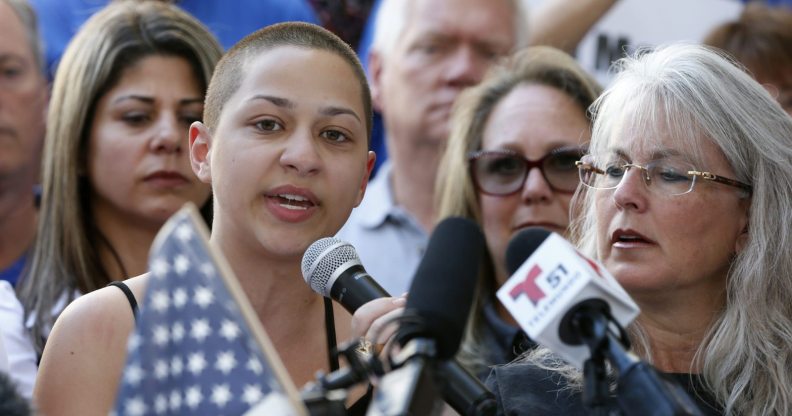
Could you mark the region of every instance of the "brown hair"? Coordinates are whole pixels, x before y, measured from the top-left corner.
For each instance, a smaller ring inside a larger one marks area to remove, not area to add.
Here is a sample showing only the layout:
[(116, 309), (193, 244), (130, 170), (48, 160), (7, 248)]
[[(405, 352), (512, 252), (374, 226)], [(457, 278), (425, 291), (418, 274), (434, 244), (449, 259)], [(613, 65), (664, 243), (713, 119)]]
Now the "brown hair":
[(736, 21), (727, 22), (713, 29), (704, 39), (704, 44), (719, 48), (727, 52), (751, 71), (756, 78), (764, 81), (784, 79), (792, 68), (792, 10), (775, 7), (773, 8), (756, 3), (749, 3)]
[(313, 24), (298, 22), (286, 22), (268, 26), (249, 35), (233, 46), (222, 58), (216, 67), (206, 95), (204, 110), (204, 123), (210, 129), (216, 128), (224, 106), (230, 98), (239, 88), (245, 75), (245, 69), (251, 58), (262, 52), (281, 46), (292, 46), (327, 51), (335, 54), (344, 60), (352, 69), (360, 83), (367, 130), (367, 138), (370, 146), (372, 119), (372, 108), (371, 97), (365, 73), (354, 50), (336, 35), (323, 28)]
[[(43, 195), (36, 240), (31, 256), (30, 266), (18, 289), (26, 317), (36, 316), (31, 336), (39, 353), (43, 347), (45, 335), (54, 321), (53, 310), (63, 297), (71, 302), (76, 292), (85, 293), (104, 287), (112, 280), (99, 257), (99, 248), (104, 246), (116, 252), (94, 223), (89, 197), (92, 191), (89, 179), (82, 173), (85, 163), (94, 108), (99, 99), (118, 82), (124, 71), (145, 57), (157, 54), (184, 58), (189, 62), (198, 81), (205, 87), (222, 50), (216, 39), (200, 22), (176, 6), (158, 1), (129, 1), (113, 2), (88, 20), (72, 40), (67, 48), (55, 77), (49, 108), (42, 166), (42, 187)], [(212, 208), (208, 201), (205, 208)]]

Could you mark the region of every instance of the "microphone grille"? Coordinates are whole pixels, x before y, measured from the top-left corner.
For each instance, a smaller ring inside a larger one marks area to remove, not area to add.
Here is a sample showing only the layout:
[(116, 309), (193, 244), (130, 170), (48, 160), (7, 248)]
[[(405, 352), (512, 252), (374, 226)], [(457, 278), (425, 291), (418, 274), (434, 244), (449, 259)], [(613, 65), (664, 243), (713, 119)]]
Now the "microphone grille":
[(302, 259), (301, 268), (304, 279), (314, 291), (326, 297), (330, 297), (331, 284), (330, 280), (334, 273), (344, 264), (350, 261), (359, 261), (359, 257), (354, 247), (349, 243), (333, 237), (327, 237), (316, 241), (308, 247)]

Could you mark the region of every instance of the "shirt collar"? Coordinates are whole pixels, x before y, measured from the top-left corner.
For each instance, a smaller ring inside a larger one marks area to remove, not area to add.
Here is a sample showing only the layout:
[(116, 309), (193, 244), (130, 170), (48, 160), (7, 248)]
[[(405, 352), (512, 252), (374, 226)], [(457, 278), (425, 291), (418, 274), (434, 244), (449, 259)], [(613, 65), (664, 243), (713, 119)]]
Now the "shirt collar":
[(379, 169), (376, 176), (370, 183), (366, 191), (366, 194), (361, 204), (357, 209), (360, 213), (361, 224), (367, 228), (377, 228), (387, 221), (392, 216), (397, 217), (403, 211), (395, 204), (391, 180), (392, 164), (387, 160)]
[(512, 325), (503, 320), (499, 315), (492, 301), (487, 301), (483, 306), (483, 318), (485, 322), (491, 329), (498, 343), (504, 347), (506, 351), (512, 351), (516, 356), (529, 349), (534, 345), (521, 328)]

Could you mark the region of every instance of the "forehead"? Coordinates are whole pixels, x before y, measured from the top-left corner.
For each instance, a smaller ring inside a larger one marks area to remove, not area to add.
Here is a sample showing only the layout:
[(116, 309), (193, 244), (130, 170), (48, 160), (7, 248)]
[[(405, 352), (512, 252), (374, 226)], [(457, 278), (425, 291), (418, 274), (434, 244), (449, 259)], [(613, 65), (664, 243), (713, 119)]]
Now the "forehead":
[(0, 56), (8, 54), (12, 54), (28, 58), (32, 58), (32, 52), (30, 49), (30, 44), (23, 24), (12, 8), (4, 2), (0, 1)]
[(517, 141), (547, 150), (560, 146), (576, 145), (588, 140), (590, 136), (590, 126), (583, 109), (569, 96), (557, 89), (549, 86), (529, 83), (516, 86), (496, 104), (486, 123), (483, 139), (485, 145), (492, 146)]
[(270, 94), (289, 99), (299, 105), (342, 105), (353, 109), (361, 120), (364, 120), (363, 99), (363, 88), (360, 81), (351, 67), (344, 59), (332, 52), (304, 47), (288, 46), (280, 46), (258, 53), (255, 57), (248, 59), (244, 66), (243, 78), (238, 89), (230, 99), (229, 103), (240, 103), (255, 95)]
[(515, 34), (516, 33), (514, 14), (516, 12), (511, 1), (505, 0), (412, 0), (409, 5), (404, 33), (408, 39), (421, 36), (436, 35), (492, 44), (508, 49), (512, 48), (516, 44)]

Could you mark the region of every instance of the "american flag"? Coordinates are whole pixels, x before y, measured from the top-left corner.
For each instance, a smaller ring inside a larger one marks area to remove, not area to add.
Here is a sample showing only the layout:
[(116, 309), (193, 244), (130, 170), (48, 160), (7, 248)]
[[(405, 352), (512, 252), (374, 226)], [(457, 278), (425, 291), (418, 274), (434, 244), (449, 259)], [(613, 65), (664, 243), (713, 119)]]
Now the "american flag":
[(136, 328), (128, 342), (128, 354), (113, 413), (119, 416), (167, 415), (180, 414), (215, 415), (263, 414), (276, 415), (303, 415), (307, 413), (299, 400), (295, 389), (225, 261), (208, 246), (206, 231), (194, 206), (190, 205), (175, 214), (164, 226), (155, 240), (149, 258), (150, 277), (144, 301), (137, 318)]

